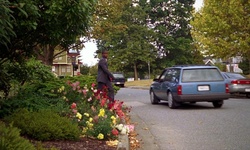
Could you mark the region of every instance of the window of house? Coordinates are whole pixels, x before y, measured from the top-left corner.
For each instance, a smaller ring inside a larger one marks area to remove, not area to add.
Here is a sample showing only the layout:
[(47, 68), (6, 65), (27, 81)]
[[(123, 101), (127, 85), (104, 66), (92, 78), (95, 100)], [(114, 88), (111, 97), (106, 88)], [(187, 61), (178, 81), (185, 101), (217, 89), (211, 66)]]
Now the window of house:
[(66, 68), (67, 72), (71, 72), (71, 66), (66, 66)]

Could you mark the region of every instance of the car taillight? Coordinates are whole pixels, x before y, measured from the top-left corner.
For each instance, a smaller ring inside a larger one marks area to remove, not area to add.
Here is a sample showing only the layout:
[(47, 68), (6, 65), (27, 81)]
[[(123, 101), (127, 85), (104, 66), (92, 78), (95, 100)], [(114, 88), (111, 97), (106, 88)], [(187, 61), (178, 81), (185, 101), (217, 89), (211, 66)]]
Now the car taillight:
[(238, 81), (238, 84), (250, 84), (250, 80), (241, 80), (243, 81)]
[(229, 93), (229, 87), (227, 83), (225, 85), (226, 93)]
[(237, 80), (233, 80), (232, 79), (231, 84), (238, 84), (238, 81)]
[(233, 80), (232, 79), (231, 84), (250, 84), (250, 81), (248, 80)]
[(178, 95), (182, 95), (182, 87), (183, 86), (179, 85), (177, 87), (177, 93)]

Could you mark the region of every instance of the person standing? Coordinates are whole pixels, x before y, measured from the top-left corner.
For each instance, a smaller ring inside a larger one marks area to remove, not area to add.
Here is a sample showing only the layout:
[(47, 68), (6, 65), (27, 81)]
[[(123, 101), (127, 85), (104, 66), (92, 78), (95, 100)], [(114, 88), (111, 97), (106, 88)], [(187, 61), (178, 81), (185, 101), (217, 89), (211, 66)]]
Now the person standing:
[(112, 103), (113, 101), (114, 103), (114, 90), (112, 85), (112, 81), (114, 78), (114, 77), (110, 71), (108, 69), (108, 65), (107, 60), (108, 56), (108, 52), (109, 51), (106, 50), (102, 51), (102, 57), (99, 61), (98, 66), (97, 83), (98, 83), (97, 88), (97, 89), (101, 91), (102, 91), (106, 86), (108, 90), (108, 96)]

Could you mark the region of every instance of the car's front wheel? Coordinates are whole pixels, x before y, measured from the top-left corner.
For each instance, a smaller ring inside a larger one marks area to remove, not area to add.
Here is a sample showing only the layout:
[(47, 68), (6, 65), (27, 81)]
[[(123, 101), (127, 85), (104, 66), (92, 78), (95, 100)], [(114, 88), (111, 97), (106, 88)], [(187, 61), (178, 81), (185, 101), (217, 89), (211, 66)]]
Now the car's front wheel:
[(171, 92), (169, 92), (168, 95), (168, 104), (169, 108), (174, 109), (177, 107), (177, 102), (175, 101)]
[(159, 103), (159, 99), (158, 99), (152, 90), (150, 92), (150, 98), (151, 104), (158, 104)]
[(214, 107), (217, 108), (221, 108), (223, 104), (223, 101), (215, 101), (213, 102), (212, 102)]

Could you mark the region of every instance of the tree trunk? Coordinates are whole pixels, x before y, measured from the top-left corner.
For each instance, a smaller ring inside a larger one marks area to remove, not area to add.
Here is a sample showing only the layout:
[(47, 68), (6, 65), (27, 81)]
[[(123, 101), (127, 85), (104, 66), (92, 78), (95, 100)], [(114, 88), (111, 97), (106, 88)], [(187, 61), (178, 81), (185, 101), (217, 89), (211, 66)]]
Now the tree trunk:
[(138, 76), (136, 63), (134, 63), (134, 80), (138, 80)]
[(43, 62), (43, 64), (50, 66), (52, 66), (53, 63), (54, 53), (55, 46), (48, 45), (44, 46), (37, 45), (39, 46), (36, 46), (35, 50), (37, 55), (37, 58)]

